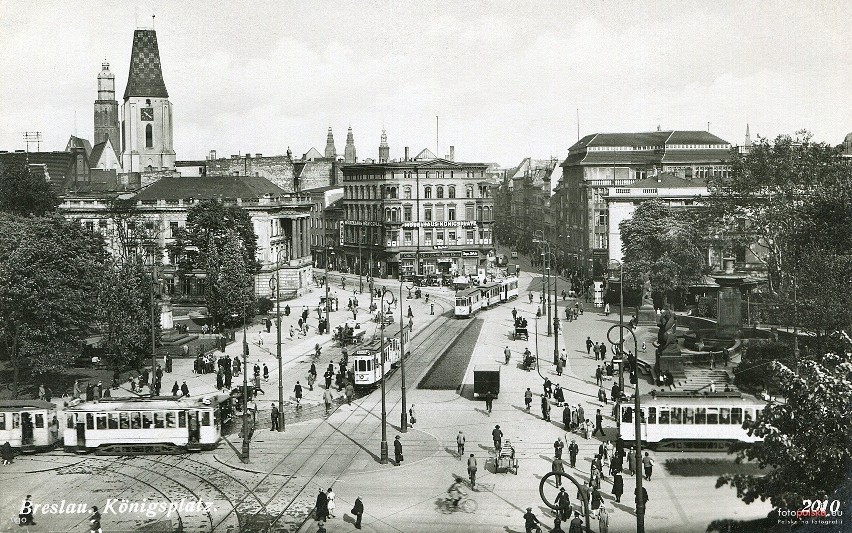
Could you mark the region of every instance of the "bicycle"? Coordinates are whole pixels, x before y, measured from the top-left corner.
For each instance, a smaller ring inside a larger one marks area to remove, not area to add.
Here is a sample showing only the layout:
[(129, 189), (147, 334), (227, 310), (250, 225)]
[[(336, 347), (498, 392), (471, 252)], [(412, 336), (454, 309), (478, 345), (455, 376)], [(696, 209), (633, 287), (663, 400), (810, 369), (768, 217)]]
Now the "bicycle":
[(466, 493), (462, 492), (460, 497), (457, 501), (449, 496), (447, 496), (440, 500), (439, 505), (440, 511), (445, 514), (449, 514), (458, 511), (464, 512), (469, 514), (473, 513), (477, 510), (478, 506), (475, 500), (470, 499)]

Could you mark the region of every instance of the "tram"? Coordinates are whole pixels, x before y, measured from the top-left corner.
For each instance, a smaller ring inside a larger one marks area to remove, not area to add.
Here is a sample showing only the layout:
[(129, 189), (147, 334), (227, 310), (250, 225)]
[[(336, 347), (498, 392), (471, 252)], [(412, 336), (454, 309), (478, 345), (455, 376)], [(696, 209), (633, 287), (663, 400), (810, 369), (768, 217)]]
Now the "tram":
[(226, 394), (215, 394), (202, 397), (176, 397), (104, 399), (80, 403), (65, 408), (64, 447), (66, 451), (81, 453), (93, 452), (104, 455), (170, 454), (212, 449), (218, 445), (225, 427), (229, 425), (233, 413), (230, 396)]
[[(726, 450), (732, 442), (756, 442), (762, 440), (743, 429), (743, 422), (748, 419), (755, 420), (767, 403), (752, 396), (737, 392), (714, 393), (703, 395), (681, 392), (658, 392), (654, 394), (640, 396), (641, 412), (641, 440), (658, 450), (688, 451), (709, 450)], [(631, 401), (621, 405), (621, 434), (626, 443), (635, 440), (634, 408)]]
[(518, 278), (515, 276), (511, 276), (500, 280), (501, 289), (500, 296), (500, 302), (506, 302), (517, 298), (519, 294), (518, 285)]
[(59, 439), (58, 428), (57, 410), (54, 404), (41, 400), (6, 400), (0, 401), (0, 444), (8, 442), (12, 448), (19, 449), (23, 453), (30, 453), (53, 447)]
[(375, 386), (399, 366), (399, 362), (403, 356), (400, 341), (400, 328), (402, 328), (402, 343), (407, 346), (410, 331), (408, 327), (397, 324), (384, 328), (384, 366), (380, 357), (382, 349), (381, 339), (375, 339), (366, 347), (356, 350), (351, 357), (354, 376), (354, 388), (370, 388)]
[(501, 302), (502, 288), (501, 282), (495, 282), (487, 283), (479, 286), (481, 293), (480, 299), (481, 301), (481, 308), (485, 309), (493, 307)]
[(455, 315), (457, 318), (466, 317), (471, 317), (478, 313), (481, 308), (481, 289), (478, 287), (468, 289), (459, 291), (458, 290), (455, 296)]

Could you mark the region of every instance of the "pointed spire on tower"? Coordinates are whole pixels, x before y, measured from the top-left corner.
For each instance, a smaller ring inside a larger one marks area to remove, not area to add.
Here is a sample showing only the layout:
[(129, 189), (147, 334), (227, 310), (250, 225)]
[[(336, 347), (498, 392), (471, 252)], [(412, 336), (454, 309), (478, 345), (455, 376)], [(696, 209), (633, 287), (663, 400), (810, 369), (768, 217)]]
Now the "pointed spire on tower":
[(325, 149), (325, 154), (324, 154), (326, 158), (336, 159), (336, 150), (334, 142), (333, 134), (331, 126), (330, 128), (329, 126), (327, 138), (327, 143)]
[(356, 152), (354, 142), (354, 138), (351, 126), (348, 128), (346, 144), (344, 154), (344, 162), (348, 164), (354, 164), (356, 161)]
[(747, 124), (747, 126), (745, 136), (745, 141), (744, 146), (748, 148), (752, 147), (752, 140), (751, 140), (749, 124)]
[(149, 97), (168, 98), (168, 93), (163, 78), (158, 48), (156, 32), (153, 30), (137, 29), (134, 33), (128, 79), (124, 99), (126, 100), (130, 97)]
[(379, 153), (379, 163), (385, 163), (389, 161), (389, 147), (387, 141), (387, 137), (385, 129), (383, 128), (380, 140)]

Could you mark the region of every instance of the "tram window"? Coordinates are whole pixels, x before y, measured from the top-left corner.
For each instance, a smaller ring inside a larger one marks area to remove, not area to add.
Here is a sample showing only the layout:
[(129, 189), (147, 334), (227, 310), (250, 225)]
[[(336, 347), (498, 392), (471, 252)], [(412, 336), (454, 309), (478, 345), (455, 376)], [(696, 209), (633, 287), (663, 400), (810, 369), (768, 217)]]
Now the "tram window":
[(220, 416), (219, 412), (219, 408), (217, 407), (213, 412), (213, 422), (215, 427), (218, 428), (219, 426), (219, 420)]
[(670, 416), (670, 414), (668, 408), (662, 408), (660, 409), (659, 418), (659, 423), (662, 424), (669, 424)]
[(119, 414), (117, 413), (109, 413), (108, 416), (108, 428), (111, 429), (119, 429)]
[(153, 414), (154, 418), (154, 427), (157, 428), (163, 428), (165, 427), (164, 420), (164, 414), (160, 412), (156, 412)]
[(366, 371), (366, 361), (364, 360), (358, 360), (357, 362), (357, 366), (356, 370), (359, 371)]
[(707, 424), (719, 424), (719, 419), (718, 408), (707, 408)]
[(35, 414), (35, 427), (38, 428), (44, 428), (44, 415), (42, 414)]
[(679, 408), (675, 407), (676, 408), (671, 408), (670, 423), (673, 424), (682, 424), (682, 414), (683, 408)]
[(5, 413), (0, 413), (0, 430), (5, 430), (6, 428), (6, 424)]
[(656, 411), (657, 411), (655, 407), (650, 407), (648, 410), (648, 423), (652, 424), (656, 424)]
[(153, 425), (153, 412), (142, 412), (142, 429), (150, 429)]
[(698, 424), (706, 424), (706, 408), (700, 407), (702, 408), (696, 408), (695, 423)]
[(729, 408), (720, 408), (720, 423), (723, 424), (730, 424), (730, 413), (731, 409)]
[(179, 411), (178, 414), (178, 427), (183, 428), (187, 427), (187, 421), (186, 412), (184, 411)]
[(166, 427), (169, 428), (175, 428), (176, 426), (176, 419), (175, 412), (171, 411), (169, 411), (165, 413), (166, 419)]
[(368, 371), (372, 370), (372, 361), (368, 360), (366, 362), (366, 371)]
[(210, 416), (210, 412), (208, 411), (203, 411), (202, 414), (201, 426), (210, 426), (211, 424)]
[(628, 422), (626, 423), (632, 422), (633, 414), (633, 408), (631, 407), (627, 407), (623, 410), (622, 417), (622, 422)]
[(94, 429), (94, 417), (91, 413), (87, 413), (86, 416), (86, 428), (92, 430), (90, 429)]
[(141, 429), (141, 412), (130, 412), (131, 429)]
[(743, 417), (742, 414), (742, 408), (735, 407), (731, 409), (731, 423), (736, 424), (742, 424)]
[(107, 420), (106, 414), (98, 414), (96, 417), (96, 425), (98, 430), (103, 430), (107, 429)]
[(130, 413), (126, 412), (120, 412), (119, 415), (119, 424), (120, 429), (130, 429)]
[[(75, 426), (74, 419), (74, 415), (72, 414), (68, 414), (67, 417), (67, 428), (72, 430)], [(5, 429), (2, 427), (0, 427), (0, 429)]]
[(691, 408), (684, 408), (684, 424), (689, 424), (691, 425), (695, 423), (695, 409)]

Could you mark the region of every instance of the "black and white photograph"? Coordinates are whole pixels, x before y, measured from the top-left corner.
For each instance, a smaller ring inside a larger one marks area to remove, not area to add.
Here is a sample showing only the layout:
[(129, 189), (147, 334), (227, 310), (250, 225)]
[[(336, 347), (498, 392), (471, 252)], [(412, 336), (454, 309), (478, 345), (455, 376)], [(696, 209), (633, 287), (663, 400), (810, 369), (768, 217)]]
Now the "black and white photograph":
[(852, 532), (852, 2), (488, 0), (231, 0), (0, 0), (0, 533), (822, 533)]

